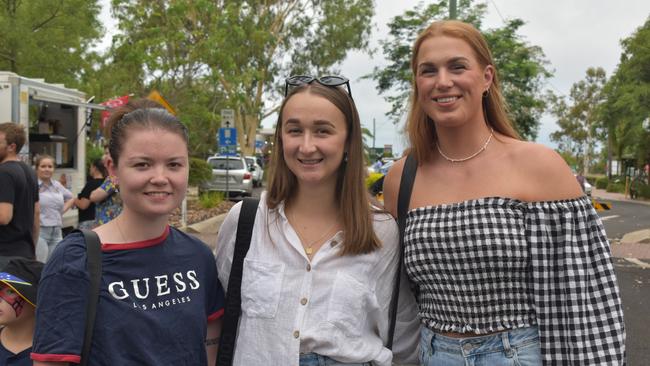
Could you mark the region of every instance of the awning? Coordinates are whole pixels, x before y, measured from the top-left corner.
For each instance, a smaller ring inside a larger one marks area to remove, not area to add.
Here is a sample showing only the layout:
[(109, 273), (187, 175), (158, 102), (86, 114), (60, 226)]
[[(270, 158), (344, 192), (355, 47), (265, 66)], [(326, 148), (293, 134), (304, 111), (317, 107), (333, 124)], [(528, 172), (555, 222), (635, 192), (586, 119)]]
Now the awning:
[(50, 97), (50, 96), (41, 95), (33, 95), (30, 97), (34, 100), (48, 102), (80, 107), (84, 107), (93, 109), (102, 110), (107, 110), (107, 107), (99, 104), (92, 103), (78, 102), (67, 100)]

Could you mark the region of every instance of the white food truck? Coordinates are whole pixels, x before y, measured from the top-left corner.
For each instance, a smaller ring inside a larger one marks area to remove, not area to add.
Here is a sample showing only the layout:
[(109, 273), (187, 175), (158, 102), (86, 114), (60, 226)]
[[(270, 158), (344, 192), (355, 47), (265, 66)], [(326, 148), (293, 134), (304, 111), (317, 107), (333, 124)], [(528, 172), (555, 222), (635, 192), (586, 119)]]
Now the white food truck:
[[(67, 187), (75, 195), (81, 191), (86, 181), (86, 168), (85, 164), (86, 154), (86, 122), (92, 109), (105, 109), (105, 107), (87, 102), (85, 94), (75, 89), (67, 88), (63, 85), (48, 83), (41, 79), (34, 79), (23, 77), (11, 72), (0, 71), (0, 122), (14, 122), (23, 125), (27, 133), (28, 139), (20, 154), (22, 160), (33, 166), (33, 158), (39, 154), (44, 153), (55, 157), (55, 174), (53, 179), (59, 179), (61, 174), (65, 174), (67, 181)], [(63, 228), (69, 228), (77, 226), (77, 209), (68, 211), (64, 216)]]

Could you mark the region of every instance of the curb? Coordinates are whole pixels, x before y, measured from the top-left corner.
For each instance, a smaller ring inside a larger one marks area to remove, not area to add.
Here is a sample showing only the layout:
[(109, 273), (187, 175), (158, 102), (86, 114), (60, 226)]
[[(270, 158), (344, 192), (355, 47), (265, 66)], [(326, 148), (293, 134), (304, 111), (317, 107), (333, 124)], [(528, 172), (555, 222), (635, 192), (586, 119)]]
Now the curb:
[(225, 219), (228, 213), (224, 213), (208, 219), (189, 225), (180, 229), (184, 231), (184, 232), (196, 234), (217, 234), (219, 230), (221, 225)]
[(620, 244), (650, 244), (650, 229), (644, 229), (625, 234), (620, 240)]

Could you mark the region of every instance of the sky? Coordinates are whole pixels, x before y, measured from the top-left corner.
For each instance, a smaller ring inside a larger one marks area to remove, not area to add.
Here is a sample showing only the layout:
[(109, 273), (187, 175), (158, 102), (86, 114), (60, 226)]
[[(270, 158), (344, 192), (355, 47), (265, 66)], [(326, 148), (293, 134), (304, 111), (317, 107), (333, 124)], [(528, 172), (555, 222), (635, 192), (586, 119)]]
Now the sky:
[[(507, 19), (520, 18), (526, 23), (518, 31), (529, 44), (541, 47), (549, 63), (548, 67), (554, 74), (544, 86), (559, 95), (568, 95), (572, 84), (583, 79), (588, 67), (603, 67), (608, 77), (616, 70), (622, 49), (619, 41), (630, 36), (650, 15), (650, 0), (548, 0), (544, 1), (522, 0), (487, 0), (487, 14), (483, 21), (484, 29), (502, 27)], [(392, 145), (394, 153), (398, 156), (408, 143), (402, 133), (402, 124), (395, 126), (385, 114), (390, 110), (390, 106), (376, 90), (374, 81), (360, 79), (376, 66), (382, 66), (388, 64), (381, 52), (379, 40), (386, 38), (388, 33), (387, 23), (394, 17), (422, 2), (414, 0), (375, 0), (375, 13), (373, 31), (370, 41), (370, 46), (378, 49), (372, 57), (360, 52), (351, 52), (340, 67), (341, 74), (349, 78), (362, 123), (371, 131), (375, 119), (375, 146)], [(552, 116), (546, 114), (541, 118), (537, 142), (555, 148), (549, 137), (551, 133), (558, 129)], [(108, 10), (108, 0), (102, 0), (104, 7), (101, 18), (108, 32), (99, 48), (109, 47), (112, 32), (116, 28)], [(265, 127), (271, 127), (276, 119), (268, 118), (263, 123)]]

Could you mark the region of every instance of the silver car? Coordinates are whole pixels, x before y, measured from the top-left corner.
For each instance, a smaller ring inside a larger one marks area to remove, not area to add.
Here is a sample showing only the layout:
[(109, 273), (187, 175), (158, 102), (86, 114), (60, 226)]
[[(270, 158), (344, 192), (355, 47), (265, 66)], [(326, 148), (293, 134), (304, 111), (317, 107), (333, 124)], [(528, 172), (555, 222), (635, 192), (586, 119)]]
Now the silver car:
[(245, 196), (251, 196), (253, 189), (253, 181), (251, 172), (248, 170), (246, 162), (244, 158), (240, 156), (212, 156), (206, 160), (212, 169), (212, 179), (204, 183), (200, 187), (202, 191), (219, 191), (224, 192), (228, 189), (230, 197), (238, 195)]

